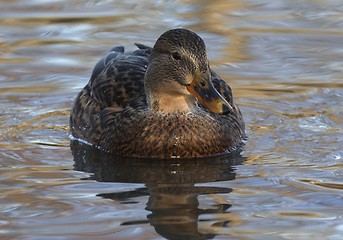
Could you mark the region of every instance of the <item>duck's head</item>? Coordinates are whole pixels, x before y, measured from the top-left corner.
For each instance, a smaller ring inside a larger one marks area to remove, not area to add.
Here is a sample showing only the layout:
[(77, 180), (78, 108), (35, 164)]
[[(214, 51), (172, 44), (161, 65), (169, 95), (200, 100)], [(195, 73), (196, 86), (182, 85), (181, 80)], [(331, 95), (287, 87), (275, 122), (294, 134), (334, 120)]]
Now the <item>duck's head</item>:
[(210, 70), (204, 41), (195, 33), (186, 29), (174, 29), (166, 32), (161, 35), (155, 44), (149, 59), (149, 63), (147, 72), (145, 76), (145, 87), (148, 103), (152, 110), (166, 113), (177, 112), (193, 112), (199, 109), (196, 99), (206, 108), (215, 113), (222, 114), (229, 112), (232, 108), (228, 102), (219, 94), (213, 86), (210, 76)]

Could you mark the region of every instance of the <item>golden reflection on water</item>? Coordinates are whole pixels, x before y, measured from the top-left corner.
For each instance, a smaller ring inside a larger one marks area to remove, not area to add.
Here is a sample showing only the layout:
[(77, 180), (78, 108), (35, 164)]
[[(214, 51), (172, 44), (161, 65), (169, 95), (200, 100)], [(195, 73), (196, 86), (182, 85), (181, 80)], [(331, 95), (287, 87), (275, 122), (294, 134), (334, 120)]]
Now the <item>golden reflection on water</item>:
[(190, 13), (191, 17), (197, 17), (200, 21), (194, 26), (194, 30), (200, 30), (206, 29), (207, 32), (219, 34), (227, 37), (227, 39), (230, 39), (223, 47), (222, 51), (226, 53), (222, 58), (216, 58), (216, 60), (211, 63), (216, 64), (226, 62), (234, 63), (249, 60), (250, 56), (246, 51), (247, 36), (243, 35), (238, 31), (229, 27), (232, 25), (231, 18), (229, 15), (230, 12), (237, 10), (244, 9), (244, 3), (240, 1), (191, 1), (197, 10), (194, 12)]
[(341, 184), (337, 183), (321, 182), (310, 180), (303, 180), (301, 181), (306, 182), (314, 185), (323, 187), (327, 188), (338, 189), (342, 190), (343, 188), (343, 183)]
[[(36, 93), (42, 92), (40, 93), (54, 92), (59, 87), (51, 85), (50, 86), (46, 86), (36, 85), (38, 86), (22, 87), (19, 86), (15, 87), (7, 87), (0, 89), (0, 95), (6, 95), (7, 93), (24, 94), (30, 93), (33, 91)], [(15, 99), (15, 96), (13, 97), (11, 96), (7, 98), (12, 98), (11, 100), (12, 102), (14, 97)]]

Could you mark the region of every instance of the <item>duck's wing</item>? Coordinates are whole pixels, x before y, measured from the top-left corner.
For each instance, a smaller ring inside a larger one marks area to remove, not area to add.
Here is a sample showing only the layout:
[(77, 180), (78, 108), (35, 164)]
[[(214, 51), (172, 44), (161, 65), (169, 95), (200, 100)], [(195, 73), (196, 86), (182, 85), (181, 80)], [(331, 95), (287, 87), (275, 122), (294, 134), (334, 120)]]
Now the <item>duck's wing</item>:
[(123, 47), (116, 47), (111, 50), (109, 54), (100, 60), (95, 67), (88, 85), (91, 91), (91, 96), (105, 107), (123, 108), (131, 101), (144, 93), (144, 76), (147, 69), (148, 61), (148, 57), (150, 54), (152, 49), (144, 45), (136, 44), (139, 49), (133, 52), (125, 53)]
[(232, 91), (229, 85), (222, 79), (211, 69), (211, 78), (213, 85), (218, 92), (223, 96), (228, 103), (232, 104), (233, 102), (233, 98)]
[(145, 95), (144, 88), (144, 76), (147, 68), (148, 58), (151, 52), (151, 48), (140, 44), (136, 44), (138, 48), (136, 51), (127, 53), (124, 51), (124, 47), (115, 47), (104, 57), (96, 64), (89, 82), (79, 94), (76, 99), (70, 115), (70, 123), (72, 135), (77, 138), (82, 139), (91, 143), (96, 144), (103, 131), (105, 131), (109, 121), (112, 121), (116, 118), (113, 116), (120, 112), (132, 100), (140, 96)]
[[(211, 78), (213, 85), (216, 89), (226, 100), (232, 107), (233, 115), (235, 115), (239, 118), (242, 119), (242, 115), (240, 110), (238, 106), (235, 103), (233, 97), (232, 91), (229, 85), (222, 79), (211, 69)], [(243, 123), (243, 120), (240, 121)]]

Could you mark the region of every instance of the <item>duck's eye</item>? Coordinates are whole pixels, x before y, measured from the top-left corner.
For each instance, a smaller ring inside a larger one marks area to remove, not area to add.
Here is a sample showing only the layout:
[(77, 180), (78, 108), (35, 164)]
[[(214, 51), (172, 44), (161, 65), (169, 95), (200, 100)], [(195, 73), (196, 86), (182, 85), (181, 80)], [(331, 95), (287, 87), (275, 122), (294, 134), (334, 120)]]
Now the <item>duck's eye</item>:
[(181, 56), (179, 52), (174, 52), (173, 51), (172, 56), (175, 60), (180, 60), (181, 58)]

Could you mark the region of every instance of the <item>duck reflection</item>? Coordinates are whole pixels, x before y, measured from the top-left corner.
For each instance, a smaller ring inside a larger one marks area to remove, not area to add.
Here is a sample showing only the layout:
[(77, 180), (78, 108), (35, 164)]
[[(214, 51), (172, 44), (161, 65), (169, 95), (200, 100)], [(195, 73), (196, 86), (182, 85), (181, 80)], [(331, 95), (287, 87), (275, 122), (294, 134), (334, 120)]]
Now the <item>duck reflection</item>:
[[(222, 194), (229, 193), (233, 190), (229, 188), (202, 186), (195, 186), (199, 183), (206, 183), (210, 182), (231, 180), (236, 177), (231, 165), (241, 164), (244, 160), (238, 151), (225, 156), (208, 159), (182, 159), (168, 160), (146, 159), (135, 159), (110, 155), (102, 152), (90, 146), (81, 143), (77, 141), (71, 141), (71, 147), (74, 158), (74, 169), (94, 174), (88, 178), (101, 182), (144, 183), (146, 187), (137, 189), (133, 191), (99, 194), (98, 196), (119, 201), (123, 203), (130, 203), (133, 198), (144, 196), (150, 196), (145, 209), (151, 212), (147, 217), (147, 221), (141, 222), (134, 221), (121, 223), (124, 225), (133, 225), (146, 222), (151, 224), (155, 229), (158, 234), (168, 239), (212, 239), (216, 234), (201, 231), (198, 226), (201, 221), (198, 217), (203, 214), (211, 214), (228, 212), (226, 211), (232, 206), (228, 204), (219, 204), (208, 209), (199, 207), (199, 196), (210, 194)], [(220, 224), (227, 224), (225, 221)]]

